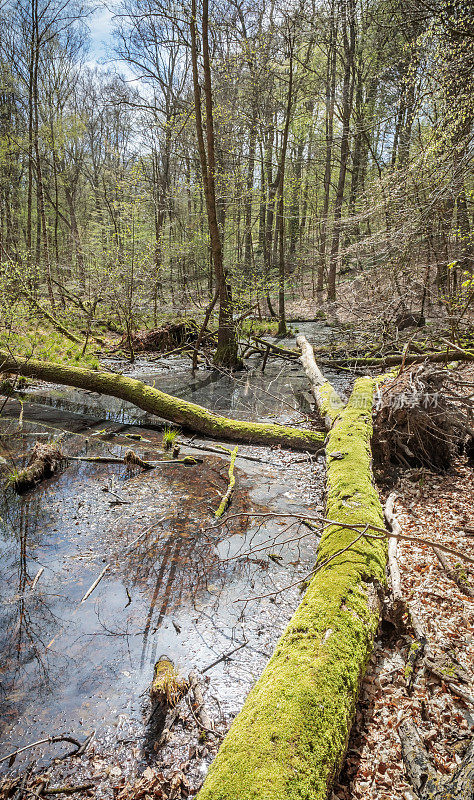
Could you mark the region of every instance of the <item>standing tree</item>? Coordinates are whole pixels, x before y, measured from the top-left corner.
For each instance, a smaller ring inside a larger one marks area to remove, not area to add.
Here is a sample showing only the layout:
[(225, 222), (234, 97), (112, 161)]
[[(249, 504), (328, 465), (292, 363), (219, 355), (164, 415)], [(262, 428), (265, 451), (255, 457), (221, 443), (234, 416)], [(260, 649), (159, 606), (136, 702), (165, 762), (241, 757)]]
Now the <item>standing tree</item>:
[(195, 118), (199, 154), (205, 198), (213, 264), (219, 297), (219, 321), (218, 342), (214, 360), (217, 365), (233, 368), (240, 367), (234, 322), (231, 290), (224, 267), (222, 241), (217, 218), (216, 191), (216, 177), (215, 138), (209, 43), (209, 9), (208, 0), (202, 0), (201, 29), (202, 62), (205, 104), (205, 141), (201, 105), (201, 89), (199, 77), (197, 17), (196, 0), (192, 0), (190, 26)]

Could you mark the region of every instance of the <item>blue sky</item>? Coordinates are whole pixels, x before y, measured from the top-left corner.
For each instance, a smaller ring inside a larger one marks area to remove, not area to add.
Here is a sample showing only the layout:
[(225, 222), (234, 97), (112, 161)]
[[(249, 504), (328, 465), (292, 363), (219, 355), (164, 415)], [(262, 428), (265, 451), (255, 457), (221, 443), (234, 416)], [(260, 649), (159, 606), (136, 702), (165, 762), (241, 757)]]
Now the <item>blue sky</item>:
[(133, 72), (127, 63), (119, 59), (117, 59), (112, 50), (113, 40), (112, 33), (114, 25), (113, 23), (114, 9), (114, 0), (106, 3), (102, 2), (97, 3), (96, 11), (87, 19), (87, 24), (89, 28), (91, 37), (89, 47), (89, 51), (86, 63), (91, 68), (99, 67), (113, 69), (121, 74), (127, 81), (132, 82), (137, 80)]
[(88, 18), (88, 24), (91, 35), (90, 49), (88, 62), (91, 66), (102, 63), (108, 60), (112, 55), (108, 50), (112, 44), (113, 12), (110, 10), (111, 6), (100, 3), (93, 15)]

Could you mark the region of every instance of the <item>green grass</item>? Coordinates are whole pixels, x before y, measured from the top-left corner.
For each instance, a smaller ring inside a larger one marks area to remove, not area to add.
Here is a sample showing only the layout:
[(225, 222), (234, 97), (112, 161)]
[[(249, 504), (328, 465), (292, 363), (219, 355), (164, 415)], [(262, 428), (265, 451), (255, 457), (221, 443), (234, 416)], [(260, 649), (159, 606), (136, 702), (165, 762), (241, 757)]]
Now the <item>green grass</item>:
[[(8, 330), (0, 328), (0, 348), (15, 355), (56, 362), (87, 367), (96, 370), (100, 368), (100, 363), (97, 355), (89, 350), (82, 356), (82, 344), (75, 344), (58, 332), (47, 325), (43, 324), (28, 328), (19, 323)], [(90, 347), (97, 348), (97, 344), (92, 341)]]
[(180, 432), (176, 429), (166, 427), (163, 436), (163, 448), (166, 450), (171, 450)]

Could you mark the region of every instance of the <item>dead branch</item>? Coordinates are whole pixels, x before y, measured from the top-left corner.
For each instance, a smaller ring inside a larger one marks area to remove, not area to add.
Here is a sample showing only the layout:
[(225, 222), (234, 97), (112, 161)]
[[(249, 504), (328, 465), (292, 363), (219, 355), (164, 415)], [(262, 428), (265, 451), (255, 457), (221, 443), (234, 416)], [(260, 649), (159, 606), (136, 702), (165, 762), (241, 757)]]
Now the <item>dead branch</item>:
[(402, 748), (402, 755), (409, 780), (421, 800), (474, 800), (474, 738), (470, 743), (462, 762), (448, 778), (442, 777), (432, 765), (417, 729), (411, 720), (405, 720), (400, 723), (398, 730)]

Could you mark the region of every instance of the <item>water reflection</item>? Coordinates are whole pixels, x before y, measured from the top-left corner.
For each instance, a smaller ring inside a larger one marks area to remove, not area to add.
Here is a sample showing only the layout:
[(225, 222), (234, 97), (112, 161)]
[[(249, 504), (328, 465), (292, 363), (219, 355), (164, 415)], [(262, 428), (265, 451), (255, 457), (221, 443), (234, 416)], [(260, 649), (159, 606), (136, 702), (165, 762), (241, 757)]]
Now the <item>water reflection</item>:
[[(227, 460), (206, 454), (204, 463), (191, 467), (175, 465), (140, 474), (127, 471), (123, 466), (73, 462), (64, 471), (20, 499), (7, 488), (0, 503), (1, 586), (0, 625), (3, 658), (0, 679), (3, 753), (57, 730), (75, 732), (110, 726), (120, 713), (141, 719), (141, 696), (149, 684), (155, 661), (165, 653), (184, 671), (203, 668), (240, 641), (249, 642), (232, 665), (232, 677), (225, 662), (212, 670), (213, 688), (225, 711), (235, 714), (299, 598), (295, 588), (274, 601), (251, 602), (243, 613), (237, 598), (263, 594), (291, 583), (305, 574), (314, 557), (315, 539), (305, 542), (296, 556), (294, 549), (282, 550), (283, 561), (270, 561), (265, 552), (256, 558), (225, 560), (278, 533), (276, 522), (267, 522), (260, 528), (239, 517), (229, 529), (212, 527), (214, 511), (227, 484)], [(245, 467), (237, 468), (237, 487), (232, 512), (273, 509), (292, 502), (286, 496), (288, 485), (276, 466), (241, 462)], [(206, 374), (193, 385), (180, 387), (196, 402), (207, 402), (211, 391), (217, 405), (219, 393), (242, 412), (244, 401), (258, 414), (259, 379), (246, 376), (243, 383), (228, 387), (224, 379), (210, 380)], [(13, 439), (8, 454), (19, 463), (33, 441), (30, 432), (58, 435), (58, 428), (46, 429), (39, 424), (40, 406), (35, 405), (35, 422), (29, 422), (26, 405), (23, 435)], [(123, 455), (125, 444), (103, 442), (89, 436), (88, 452)], [(85, 398), (96, 429), (110, 398)], [(271, 391), (282, 392), (282, 400), (289, 405), (295, 402), (289, 380), (277, 374)], [(60, 402), (82, 411), (84, 394), (66, 390)], [(83, 436), (66, 435), (67, 449), (78, 453), (86, 447)], [(107, 564), (109, 569), (86, 603), (80, 600)], [(48, 424), (67, 427), (71, 418), (57, 410)], [(113, 477), (116, 492), (130, 504), (115, 504), (106, 489)], [(91, 423), (78, 416), (74, 428), (84, 431)], [(144, 430), (149, 451), (156, 440), (152, 431)], [(45, 570), (33, 591), (31, 585), (41, 565)], [(0, 420), (0, 432), (8, 432), (8, 422)], [(304, 511), (306, 506), (298, 500), (293, 508)]]

